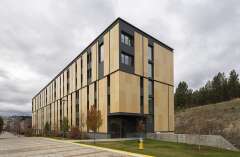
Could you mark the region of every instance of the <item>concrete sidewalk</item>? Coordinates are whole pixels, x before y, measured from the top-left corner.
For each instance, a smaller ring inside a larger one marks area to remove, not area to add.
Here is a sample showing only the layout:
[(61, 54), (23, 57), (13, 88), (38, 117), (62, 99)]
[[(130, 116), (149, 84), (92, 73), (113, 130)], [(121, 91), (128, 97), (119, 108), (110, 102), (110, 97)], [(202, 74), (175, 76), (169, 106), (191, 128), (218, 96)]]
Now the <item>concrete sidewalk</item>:
[(39, 137), (21, 137), (15, 136), (9, 133), (5, 133), (1, 135), (0, 136), (0, 157), (76, 157), (81, 156), (96, 157), (119, 157), (132, 156), (125, 153), (117, 152), (110, 151), (110, 150), (94, 148), (95, 147), (89, 147), (72, 143), (70, 141), (66, 142), (62, 140), (55, 140)]

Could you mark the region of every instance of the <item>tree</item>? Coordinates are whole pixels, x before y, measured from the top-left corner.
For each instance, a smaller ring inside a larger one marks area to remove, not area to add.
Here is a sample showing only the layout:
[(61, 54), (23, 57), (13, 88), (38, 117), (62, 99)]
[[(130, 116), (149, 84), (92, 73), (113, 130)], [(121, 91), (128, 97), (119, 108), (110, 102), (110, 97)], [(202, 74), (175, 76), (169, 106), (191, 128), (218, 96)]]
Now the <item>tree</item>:
[(235, 70), (232, 70), (230, 73), (228, 81), (228, 85), (229, 95), (231, 99), (234, 98), (235, 98), (239, 96), (238, 93), (239, 95), (238, 91), (239, 93), (239, 85), (240, 87), (239, 83), (239, 79), (238, 76), (239, 76), (236, 72)]
[(88, 109), (87, 120), (87, 127), (94, 132), (94, 145), (95, 143), (95, 136), (96, 132), (102, 124), (102, 118), (100, 110), (97, 110), (95, 105), (92, 105), (90, 109), (89, 111)]
[(81, 140), (83, 137), (83, 130), (85, 126), (86, 122), (85, 124), (86, 120), (84, 119), (86, 119), (83, 112), (81, 110), (80, 115), (79, 125), (80, 135)]
[(226, 100), (228, 100), (228, 91), (226, 85), (227, 87), (227, 80), (224, 73), (220, 73), (220, 72), (215, 76), (214, 77), (212, 81), (213, 95), (213, 102), (215, 103), (220, 102)]
[(44, 132), (45, 136), (49, 136), (50, 130), (50, 126), (48, 122), (46, 122), (44, 128)]
[(62, 122), (62, 126), (61, 130), (63, 131), (63, 137), (66, 137), (66, 133), (68, 132), (69, 128), (68, 121), (67, 117), (64, 117)]
[(0, 115), (0, 135), (2, 133), (3, 129), (4, 121), (3, 123), (3, 119)]
[(186, 82), (183, 81), (179, 83), (177, 89), (176, 87), (175, 98), (175, 102), (176, 108), (182, 108), (186, 107), (186, 106), (191, 104), (191, 100), (192, 90), (188, 89), (188, 86)]

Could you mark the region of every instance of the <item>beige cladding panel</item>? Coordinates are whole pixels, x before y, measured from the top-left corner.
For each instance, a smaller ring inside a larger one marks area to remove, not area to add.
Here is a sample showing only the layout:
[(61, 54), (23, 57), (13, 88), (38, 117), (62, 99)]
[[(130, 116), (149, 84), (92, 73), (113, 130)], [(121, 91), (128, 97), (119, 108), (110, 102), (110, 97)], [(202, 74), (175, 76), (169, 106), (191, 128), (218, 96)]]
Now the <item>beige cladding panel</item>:
[(76, 92), (72, 93), (72, 126), (75, 127), (76, 125)]
[[(110, 94), (111, 92), (110, 97), (111, 97), (110, 100), (110, 111), (111, 113), (118, 112), (119, 112), (120, 107), (119, 104), (120, 106), (119, 102), (120, 104), (119, 99), (119, 72), (120, 71), (116, 72), (110, 75)], [(99, 91), (99, 95), (100, 93), (102, 91)]]
[[(81, 113), (83, 117), (80, 118), (83, 118), (85, 121), (87, 117), (87, 87), (83, 87), (85, 88), (82, 88), (81, 93), (81, 106), (80, 104), (81, 108)], [(82, 129), (85, 131), (87, 131), (86, 124), (85, 127)]]
[(51, 129), (54, 129), (55, 121), (55, 103), (52, 103), (51, 106)]
[(82, 69), (83, 75), (82, 73), (83, 77), (83, 79), (82, 82), (83, 80), (82, 86), (86, 86), (87, 84), (87, 53), (85, 52), (82, 56), (83, 65)]
[(143, 73), (145, 77), (148, 77), (148, 39), (145, 37), (143, 37)]
[(72, 108), (71, 95), (71, 94), (67, 96), (68, 98), (68, 123), (71, 129), (71, 125), (72, 113), (71, 115)]
[(75, 88), (74, 84), (75, 86), (75, 78), (74, 80), (75, 72), (75, 64), (74, 63), (70, 65), (69, 70), (69, 93), (71, 93), (75, 90), (74, 86)]
[(58, 100), (57, 103), (57, 128), (59, 131), (60, 127), (60, 100)]
[[(90, 86), (89, 84), (89, 106), (93, 105), (94, 105), (94, 84), (93, 82)], [(91, 107), (89, 107), (89, 108), (90, 108)]]
[(66, 117), (67, 119), (67, 108), (68, 102), (67, 97), (66, 95), (63, 99), (63, 105), (62, 103), (64, 111), (63, 112), (63, 118), (65, 118)]
[[(155, 43), (154, 44), (154, 79), (158, 81), (172, 85), (173, 85), (173, 53), (165, 48), (164, 48), (159, 45)], [(159, 68), (156, 68), (157, 67)]]
[(108, 48), (110, 48), (109, 44), (110, 46), (110, 41), (109, 41), (110, 39), (109, 38), (110, 36), (108, 31), (104, 36), (103, 38), (104, 42), (103, 41), (104, 45), (104, 76), (108, 75), (109, 73), (109, 61), (110, 53), (110, 49)]
[(56, 99), (59, 99), (59, 83), (58, 85), (59, 81), (58, 83), (58, 76), (55, 80), (56, 84)]
[(91, 47), (92, 61), (92, 81), (96, 81), (97, 77), (97, 66), (98, 62), (97, 57), (97, 44), (95, 44)]
[(80, 89), (81, 85), (81, 58), (78, 58), (77, 61), (77, 89)]
[(67, 94), (67, 68), (64, 72), (64, 96), (68, 95)]
[(173, 87), (169, 86), (169, 131), (173, 131), (175, 130), (174, 115), (174, 91)]
[(116, 24), (110, 31), (110, 73), (115, 71), (119, 69), (119, 24)]
[(99, 49), (98, 51), (99, 47), (99, 43), (97, 41), (96, 43), (96, 80), (98, 80), (98, 63), (99, 53)]
[(168, 131), (168, 85), (163, 84), (156, 82), (154, 82), (154, 131)]
[(140, 77), (130, 74), (123, 72), (118, 72), (120, 73), (119, 76), (120, 76), (119, 81), (120, 79), (119, 88), (119, 98), (120, 102), (119, 103), (120, 105), (119, 112), (136, 113), (140, 113)]
[(60, 75), (61, 83), (61, 98), (62, 98), (64, 94), (63, 93), (64, 86), (63, 81), (64, 78), (63, 73)]
[(135, 53), (133, 54), (135, 54), (134, 58), (135, 74), (141, 75), (142, 77), (143, 73), (143, 46), (142, 39), (143, 39), (142, 35), (136, 32), (134, 32), (134, 49)]
[(99, 128), (99, 132), (104, 133), (108, 132), (107, 131), (107, 78), (103, 78), (105, 79), (101, 79), (99, 82), (99, 91), (102, 91), (100, 92), (99, 93), (99, 105), (98, 107), (101, 112), (102, 120), (103, 120), (102, 123), (101, 127)]
[(144, 89), (143, 87), (144, 91), (143, 90), (144, 94), (143, 93), (144, 97), (144, 101), (143, 99), (144, 103), (144, 114), (148, 114), (149, 113), (148, 104), (149, 103), (148, 100), (148, 79), (145, 78), (143, 79), (144, 83), (143, 81), (144, 85)]
[(54, 130), (58, 130), (58, 121), (59, 117), (58, 116), (58, 101), (55, 101), (55, 123)]

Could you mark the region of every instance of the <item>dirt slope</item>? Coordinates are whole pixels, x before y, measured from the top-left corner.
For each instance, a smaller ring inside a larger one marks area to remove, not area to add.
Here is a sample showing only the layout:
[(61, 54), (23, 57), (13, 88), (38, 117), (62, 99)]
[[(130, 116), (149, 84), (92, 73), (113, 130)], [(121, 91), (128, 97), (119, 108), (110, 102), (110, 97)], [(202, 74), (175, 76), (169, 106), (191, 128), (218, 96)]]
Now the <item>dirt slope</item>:
[(219, 103), (215, 104), (211, 104), (203, 106), (191, 108), (181, 111), (177, 112), (175, 117), (176, 123), (175, 127), (176, 133), (205, 134), (214, 134), (221, 135), (231, 142), (232, 143), (237, 147), (240, 148), (240, 99), (235, 99), (233, 100)]

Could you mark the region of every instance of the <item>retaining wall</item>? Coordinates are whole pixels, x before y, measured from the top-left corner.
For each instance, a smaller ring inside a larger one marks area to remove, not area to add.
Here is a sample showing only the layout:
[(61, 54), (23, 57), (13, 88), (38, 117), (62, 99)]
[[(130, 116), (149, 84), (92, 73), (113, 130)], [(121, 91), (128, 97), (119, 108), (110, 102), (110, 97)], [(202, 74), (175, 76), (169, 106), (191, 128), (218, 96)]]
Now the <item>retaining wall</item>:
[(229, 142), (221, 136), (217, 135), (201, 135), (183, 134), (165, 133), (148, 133), (147, 136), (147, 138), (158, 140), (165, 141), (173, 142), (190, 144), (197, 145), (201, 145), (215, 147), (230, 150), (237, 151), (239, 150), (235, 147)]

